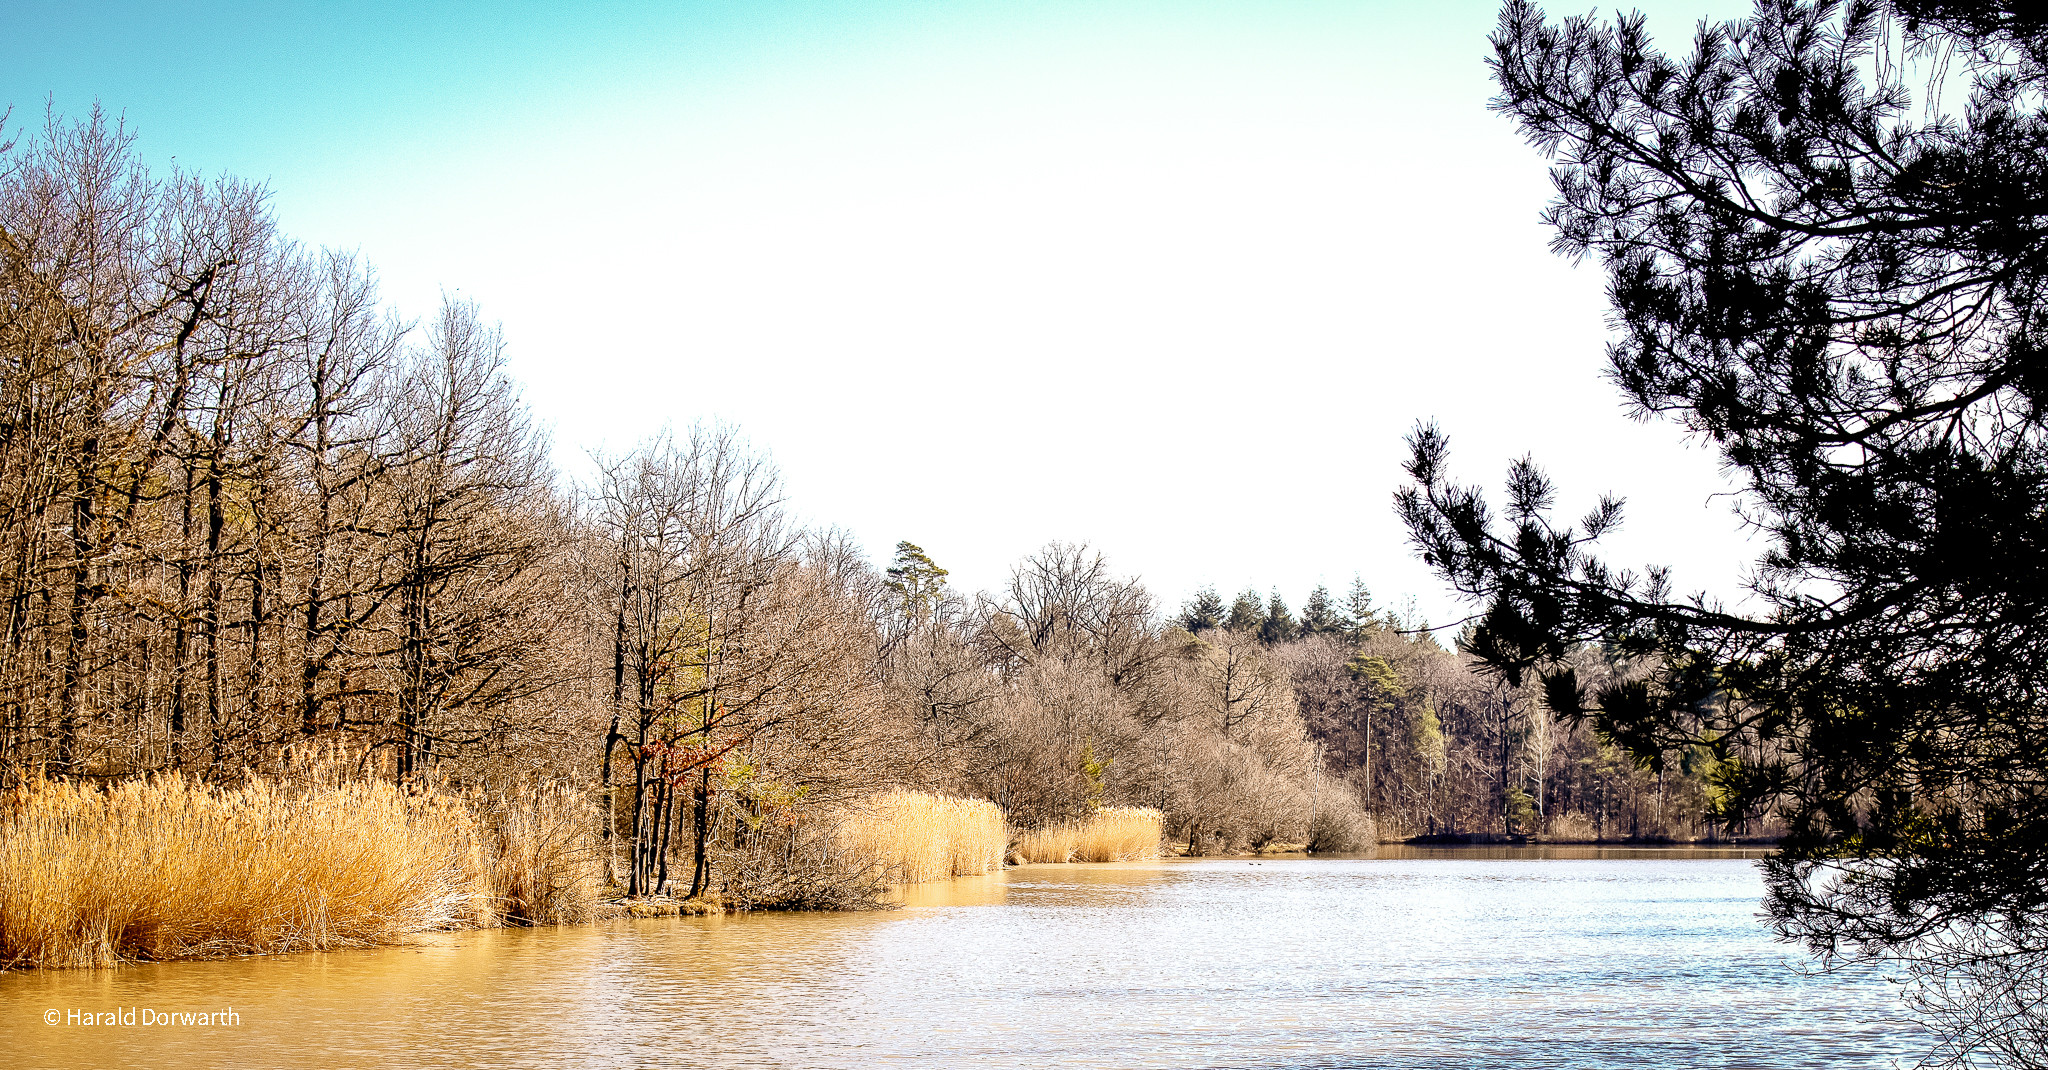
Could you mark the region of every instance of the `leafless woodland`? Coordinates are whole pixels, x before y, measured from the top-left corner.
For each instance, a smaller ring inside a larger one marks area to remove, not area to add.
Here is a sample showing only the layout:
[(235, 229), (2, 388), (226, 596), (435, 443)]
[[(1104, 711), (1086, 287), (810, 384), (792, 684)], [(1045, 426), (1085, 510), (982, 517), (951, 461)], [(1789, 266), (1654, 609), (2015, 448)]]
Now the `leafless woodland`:
[(450, 298), (424, 320), (404, 320), (380, 299), (373, 270), (353, 255), (303, 247), (277, 231), (261, 188), (233, 179), (149, 173), (120, 125), (99, 117), (0, 131), (0, 762), (8, 780), (42, 776), (108, 781), (175, 770), (218, 781), (286, 773), (307, 752), (347, 754), (362, 776), (494, 786), (552, 782), (599, 800), (611, 876), (631, 894), (788, 881), (822, 851), (813, 816), (898, 785), (996, 801), (1020, 829), (1119, 804), (1158, 807), (1176, 844), (1196, 852), (1290, 843), (1345, 850), (1393, 833), (1572, 830), (1602, 836), (1698, 834), (1695, 780), (1649, 776), (1471, 669), (1465, 659), (1362, 603), (1276, 635), (1249, 622), (1177, 620), (1094, 550), (1055, 542), (1020, 564), (1001, 591), (962, 596), (919, 551), (886, 573), (841, 533), (796, 526), (772, 463), (727, 427), (664, 432), (568, 481), (507, 372), (502, 336), (474, 306)]

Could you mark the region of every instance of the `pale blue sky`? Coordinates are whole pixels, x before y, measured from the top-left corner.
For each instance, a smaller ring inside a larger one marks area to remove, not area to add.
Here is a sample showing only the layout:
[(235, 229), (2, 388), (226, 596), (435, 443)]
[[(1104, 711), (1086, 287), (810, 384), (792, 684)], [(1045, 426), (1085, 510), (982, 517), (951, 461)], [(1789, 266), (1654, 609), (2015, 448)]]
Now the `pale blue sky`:
[[(285, 231), (306, 242), (362, 249), (408, 314), (426, 312), (446, 287), (503, 321), (528, 396), (572, 471), (583, 450), (705, 417), (734, 421), (782, 464), (799, 514), (850, 528), (878, 559), (901, 537), (920, 542), (969, 589), (998, 584), (1011, 562), (1050, 539), (1090, 540), (1173, 605), (1199, 584), (1277, 586), (1295, 604), (1316, 581), (1342, 590), (1355, 570), (1388, 602), (1409, 593), (1439, 623), (1456, 611), (1409, 551), (1389, 505), (1411, 423), (1433, 416), (1451, 432), (1459, 471), (1490, 482), (1523, 451), (1550, 465), (1573, 508), (1610, 489), (1632, 499), (1617, 558), (1675, 563), (1680, 584), (1731, 591), (1746, 557), (1709, 453), (1684, 447), (1670, 426), (1629, 424), (1598, 372), (1604, 335), (1601, 273), (1550, 257), (1537, 215), (1548, 195), (1545, 164), (1484, 106), (1490, 3), (1170, 2), (679, 4), (8, 4), (0, 80), (16, 128), (100, 102), (138, 131), (146, 160), (267, 181)], [(1699, 16), (1740, 14), (1746, 3), (1695, 1), (1646, 5), (1659, 38), (1679, 46)]]

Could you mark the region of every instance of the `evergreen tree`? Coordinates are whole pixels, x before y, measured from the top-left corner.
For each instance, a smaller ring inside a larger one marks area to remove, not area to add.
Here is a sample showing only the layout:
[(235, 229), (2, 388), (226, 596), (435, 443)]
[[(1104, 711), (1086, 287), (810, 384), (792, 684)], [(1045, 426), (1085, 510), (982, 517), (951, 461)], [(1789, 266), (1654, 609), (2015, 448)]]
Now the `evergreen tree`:
[(1305, 602), (1301, 617), (1301, 631), (1307, 635), (1327, 634), (1345, 631), (1345, 622), (1335, 606), (1327, 587), (1319, 584), (1312, 591)]
[(1253, 589), (1247, 588), (1235, 597), (1225, 623), (1229, 629), (1257, 633), (1262, 629), (1265, 621), (1265, 608), (1262, 601)]
[[(1762, 0), (1751, 20), (1701, 28), (1690, 56), (1673, 60), (1651, 46), (1641, 18), (1548, 20), (1525, 0), (1510, 0), (1493, 39), (1498, 108), (1556, 163), (1557, 196), (1547, 213), (1559, 252), (1604, 263), (1618, 331), (1608, 373), (1640, 414), (1667, 414), (1714, 444), (1744, 484), (1743, 509), (1771, 542), (1755, 574), (1753, 612), (1674, 596), (1664, 571), (1624, 572), (1598, 559), (1592, 545), (1622, 514), (1612, 497), (1576, 524), (1552, 515), (1552, 484), (1527, 457), (1509, 468), (1504, 511), (1447, 476), (1445, 438), (1432, 426), (1417, 429), (1400, 509), (1425, 560), (1487, 609), (1470, 645), (1512, 684), (1535, 673), (1561, 716), (1587, 719), (1654, 769), (1695, 745), (1711, 749), (1720, 817), (1731, 822), (1775, 810), (1792, 832), (1767, 869), (1767, 908), (1779, 931), (1824, 957), (1904, 958), (1936, 989), (1955, 977), (1992, 977), (1979, 1010), (1955, 1013), (1965, 1035), (1998, 1017), (1981, 1009), (2016, 1005), (2038, 1066), (2048, 1012), (1995, 979), (2048, 975), (2048, 347), (2048, 20), (2034, 4), (1977, 0), (1816, 3)], [(1582, 643), (1599, 642), (1641, 672), (1586, 695), (1563, 657)], [(1970, 92), (1921, 107), (1914, 90), (1936, 91), (1952, 57)], [(1972, 973), (1988, 962), (2017, 972)]]
[(1174, 623), (1192, 634), (1220, 626), (1229, 611), (1215, 590), (1213, 586), (1205, 586), (1184, 604)]
[(897, 543), (893, 564), (886, 571), (885, 587), (896, 595), (905, 621), (923, 620), (930, 615), (943, 595), (948, 570), (940, 567), (917, 545), (907, 541)]
[(1378, 627), (1384, 626), (1387, 622), (1383, 614), (1375, 607), (1371, 594), (1361, 578), (1355, 576), (1343, 606), (1344, 627), (1355, 640)]
[(1279, 594), (1276, 589), (1271, 592), (1265, 616), (1258, 630), (1260, 641), (1268, 646), (1290, 641), (1299, 635), (1299, 626), (1291, 611)]

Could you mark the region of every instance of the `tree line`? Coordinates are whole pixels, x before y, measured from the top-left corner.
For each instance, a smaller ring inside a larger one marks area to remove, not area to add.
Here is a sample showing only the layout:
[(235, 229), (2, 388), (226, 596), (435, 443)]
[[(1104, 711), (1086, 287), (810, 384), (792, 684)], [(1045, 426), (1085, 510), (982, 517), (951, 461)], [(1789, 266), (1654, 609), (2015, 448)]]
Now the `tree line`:
[(1175, 841), (1194, 853), (1286, 843), (1333, 851), (1372, 843), (1375, 817), (1397, 832), (1538, 831), (1553, 815), (1594, 814), (1594, 834), (1657, 834), (1681, 827), (1686, 802), (1617, 767), (1589, 780), (1575, 773), (1598, 748), (1544, 734), (1526, 696), (1489, 691), (1454, 652), (1400, 633), (1359, 588), (1343, 606), (1319, 590), (1296, 618), (1279, 599), (1197, 597), (1172, 621), (1145, 588), (1086, 547), (1054, 543), (1019, 564), (1001, 590), (963, 596), (925, 551), (907, 542), (879, 569), (843, 533), (796, 526), (775, 468), (730, 428), (665, 432), (592, 464), (584, 481), (563, 478), (507, 370), (504, 340), (473, 305), (448, 298), (425, 322), (404, 321), (379, 298), (374, 273), (353, 255), (300, 247), (278, 232), (260, 189), (235, 180), (151, 175), (134, 157), (131, 133), (97, 115), (9, 138), (0, 159), (0, 600), (0, 766), (11, 780), (32, 774), (105, 780), (177, 770), (217, 780), (281, 772), (307, 753), (345, 752), (366, 777), (570, 781), (598, 798), (615, 875), (627, 893), (696, 892), (736, 880), (794, 880), (831, 851), (813, 816), (897, 785), (994, 800), (1022, 827), (1058, 822), (1109, 804), (1157, 807)]
[(532, 731), (548, 723), (577, 667), (560, 658), (553, 631), (576, 603), (566, 567), (574, 524), (539, 436), (505, 373), (503, 340), (468, 304), (449, 300), (425, 326), (402, 323), (379, 303), (372, 274), (351, 255), (302, 249), (277, 234), (260, 189), (232, 179), (153, 178), (133, 159), (130, 136), (98, 115), (79, 125), (51, 125), (0, 155), (0, 469), (4, 626), (0, 626), (0, 759), (75, 775), (118, 775), (142, 769), (261, 767), (302, 743), (335, 734), (366, 737), (400, 776), (455, 750)]
[[(1210, 587), (1197, 592), (1170, 622), (1179, 635), (1218, 651), (1224, 703), (1267, 701), (1263, 688), (1297, 707), (1326, 767), (1354, 790), (1385, 836), (1540, 836), (1563, 840), (1717, 840), (1732, 836), (1767, 837), (1780, 830), (1770, 816), (1733, 830), (1715, 819), (1714, 757), (1705, 750), (1688, 750), (1660, 769), (1642, 762), (1589, 725), (1557, 721), (1533, 683), (1513, 686), (1487, 670), (1472, 650), (1479, 629), (1463, 627), (1447, 647), (1419, 617), (1378, 608), (1365, 584), (1356, 580), (1341, 600), (1321, 585), (1310, 592), (1297, 615), (1277, 592), (1242, 591), (1227, 603)], [(1652, 666), (1596, 643), (1575, 650), (1571, 659), (1586, 679), (1613, 683), (1641, 678)]]

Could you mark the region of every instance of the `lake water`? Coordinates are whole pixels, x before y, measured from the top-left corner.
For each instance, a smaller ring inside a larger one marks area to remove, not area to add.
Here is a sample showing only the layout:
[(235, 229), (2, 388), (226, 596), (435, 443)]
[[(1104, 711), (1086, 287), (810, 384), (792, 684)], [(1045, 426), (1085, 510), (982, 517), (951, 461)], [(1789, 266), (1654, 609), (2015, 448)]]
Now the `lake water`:
[[(1373, 859), (1198, 860), (1015, 868), (1003, 874), (911, 889), (901, 910), (854, 914), (775, 914), (437, 935), (409, 948), (0, 976), (0, 1065), (60, 1067), (1246, 1067), (1910, 1067), (1925, 1042), (1900, 1016), (1893, 987), (1871, 974), (1807, 976), (1797, 950), (1774, 944), (1755, 917), (1762, 883), (1742, 858), (1681, 851), (1404, 849)], [(231, 1009), (233, 1022), (163, 1024), (164, 1014)], [(137, 1024), (69, 1025), (72, 1013), (132, 1013)]]

